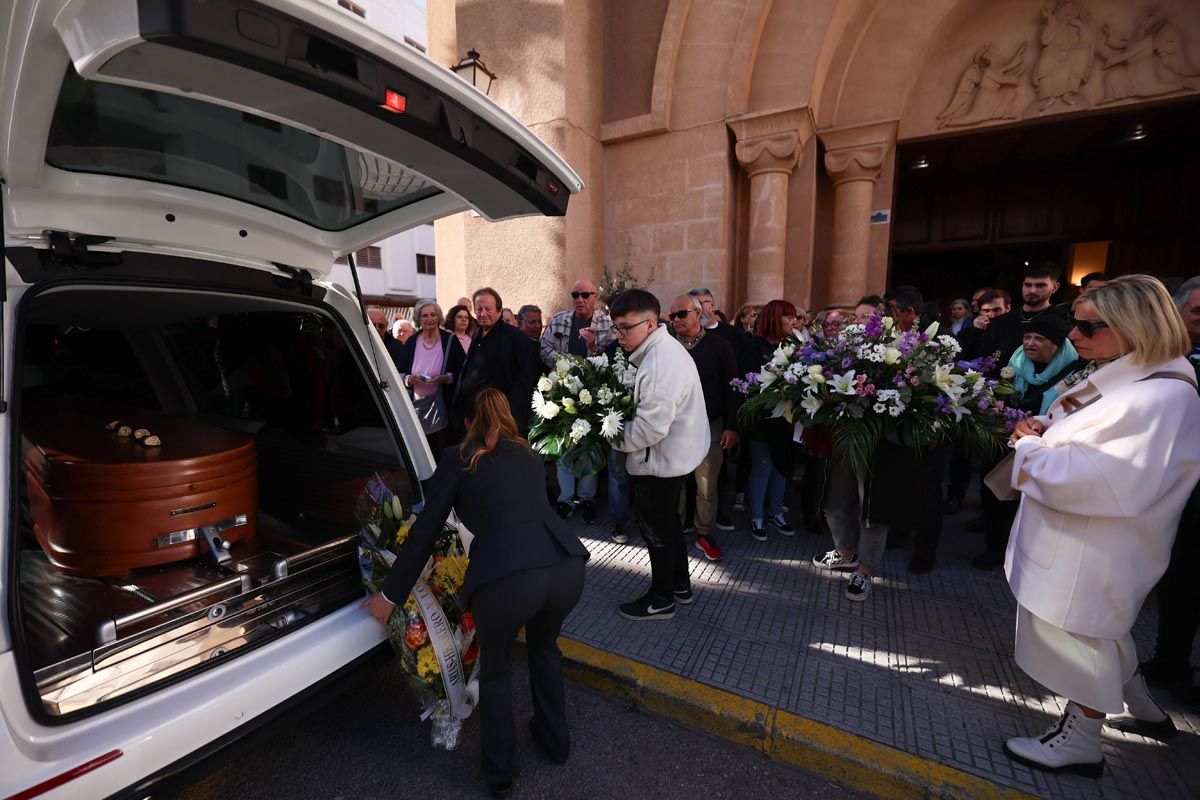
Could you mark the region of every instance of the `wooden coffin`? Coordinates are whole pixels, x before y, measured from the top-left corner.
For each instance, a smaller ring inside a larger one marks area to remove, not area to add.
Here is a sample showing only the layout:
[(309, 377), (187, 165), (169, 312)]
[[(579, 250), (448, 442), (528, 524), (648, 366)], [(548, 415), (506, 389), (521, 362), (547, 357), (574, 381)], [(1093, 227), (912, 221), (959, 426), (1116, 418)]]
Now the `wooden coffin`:
[[(34, 533), (50, 561), (67, 572), (92, 576), (119, 575), (139, 567), (159, 565), (200, 556), (214, 557), (212, 550), (200, 526), (220, 525), (220, 538), (230, 544), (254, 537), (257, 512), (257, 457), (251, 436), (153, 412), (90, 408), (81, 404), (41, 404), (26, 410), (22, 432), (23, 457)], [(161, 439), (162, 445), (150, 448), (133, 437), (121, 437), (105, 424), (116, 419), (134, 429), (145, 428)]]

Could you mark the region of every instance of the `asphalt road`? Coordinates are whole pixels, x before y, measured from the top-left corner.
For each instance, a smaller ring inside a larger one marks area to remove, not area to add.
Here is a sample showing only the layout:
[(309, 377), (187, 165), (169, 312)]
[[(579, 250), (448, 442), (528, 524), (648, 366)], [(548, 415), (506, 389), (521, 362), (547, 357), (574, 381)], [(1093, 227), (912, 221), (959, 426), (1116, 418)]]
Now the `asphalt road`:
[[(428, 800), (488, 797), (479, 768), (477, 723), (473, 718), (466, 723), (458, 751), (436, 751), (429, 746), (429, 724), (417, 721), (417, 706), (397, 669), (389, 665), (266, 743), (183, 792), (185, 800), (251, 800), (255, 798), (354, 800), (413, 798)], [(565, 766), (551, 765), (530, 739), (523, 723), (531, 716), (526, 667), (518, 664), (515, 677), (517, 717), (521, 728), (521, 771), (512, 797), (602, 800), (746, 799), (862, 797), (818, 776), (770, 760), (754, 750), (725, 741), (568, 682), (573, 741), (572, 757)]]

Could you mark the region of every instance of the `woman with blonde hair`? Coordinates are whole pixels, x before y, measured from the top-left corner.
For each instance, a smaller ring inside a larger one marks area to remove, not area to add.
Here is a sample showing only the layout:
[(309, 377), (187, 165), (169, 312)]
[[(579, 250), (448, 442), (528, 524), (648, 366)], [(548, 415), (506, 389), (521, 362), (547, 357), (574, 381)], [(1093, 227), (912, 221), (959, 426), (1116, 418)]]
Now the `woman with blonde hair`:
[(452, 508), (474, 536), (461, 596), (474, 615), (480, 646), (480, 741), (484, 775), (493, 796), (509, 797), (517, 766), (516, 733), (512, 706), (511, 651), (519, 630), (524, 627), (534, 713), (530, 725), (532, 737), (552, 762), (565, 763), (570, 749), (561, 658), (557, 640), (562, 624), (581, 596), (588, 553), (550, 506), (544, 488), (544, 463), (520, 436), (505, 393), (486, 387), (477, 394), (467, 418), (467, 438), (459, 445), (443, 450), (436, 473), (423, 485), (426, 503), (379, 592), (364, 602), (374, 617), (385, 624), (397, 602), (403, 602), (423, 569)]
[(1044, 414), (1021, 421), (1013, 434), (1012, 489), (1020, 493), (1020, 504), (1007, 549), (1004, 568), (1018, 604), (1015, 649), (1016, 663), (1036, 681), (1069, 700), (1061, 717), (1042, 736), (1009, 738), (1004, 749), (1015, 759), (1036, 768), (1099, 777), (1104, 767), (1100, 733), (1107, 714), (1123, 715), (1113, 723), (1159, 738), (1174, 732), (1174, 724), (1150, 696), (1138, 667), (1136, 646), (1130, 633), (1145, 597), (1165, 571), (1183, 508), (1200, 475), (1200, 404), (1193, 369), (1184, 356), (1192, 349), (1184, 322), (1163, 285), (1150, 275), (1132, 275), (1116, 279), (1075, 300), (1069, 338), (1087, 365), (1058, 384), (1059, 395)]

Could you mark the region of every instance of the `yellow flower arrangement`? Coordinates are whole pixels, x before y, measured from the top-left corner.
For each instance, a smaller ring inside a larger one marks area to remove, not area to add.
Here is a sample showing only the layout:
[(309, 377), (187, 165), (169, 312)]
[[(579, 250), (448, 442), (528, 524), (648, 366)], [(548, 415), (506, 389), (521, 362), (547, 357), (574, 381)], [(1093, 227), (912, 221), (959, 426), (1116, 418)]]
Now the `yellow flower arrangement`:
[(427, 679), (435, 677), (440, 675), (440, 665), (436, 656), (431, 646), (424, 646), (417, 653), (417, 672), (419, 677)]
[(468, 559), (463, 556), (449, 556), (437, 563), (432, 572), (431, 578), (433, 583), (446, 593), (457, 594), (463, 585), (468, 564)]
[(414, 595), (410, 593), (403, 606), (403, 609), (406, 615), (414, 616), (419, 615), (420, 612), (418, 603)]

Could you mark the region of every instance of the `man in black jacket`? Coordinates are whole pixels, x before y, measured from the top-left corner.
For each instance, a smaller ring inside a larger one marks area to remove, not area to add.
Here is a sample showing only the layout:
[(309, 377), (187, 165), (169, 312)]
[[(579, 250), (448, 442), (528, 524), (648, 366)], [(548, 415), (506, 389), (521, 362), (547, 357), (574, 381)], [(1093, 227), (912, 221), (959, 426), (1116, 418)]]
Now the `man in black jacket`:
[(996, 318), (988, 324), (980, 339), (976, 356), (990, 356), (997, 352), (1001, 353), (996, 366), (997, 372), (1021, 345), (1030, 320), (1044, 313), (1066, 315), (1067, 311), (1064, 307), (1052, 305), (1051, 298), (1060, 288), (1060, 271), (1056, 264), (1048, 262), (1037, 262), (1025, 267), (1021, 293), (1023, 302), (1021, 307)]
[(676, 337), (689, 352), (695, 362), (703, 393), (710, 430), (709, 450), (693, 474), (696, 486), (694, 501), (694, 519), (697, 530), (696, 546), (709, 561), (720, 561), (724, 554), (713, 535), (718, 526), (719, 508), (718, 478), (725, 450), (735, 447), (738, 441), (737, 425), (738, 396), (730, 382), (738, 376), (737, 360), (729, 343), (712, 332), (701, 327), (701, 300), (690, 294), (677, 297), (671, 307), (669, 315)]
[(700, 318), (700, 323), (707, 334), (711, 334), (721, 338), (729, 343), (736, 359), (740, 359), (748, 338), (740, 331), (731, 325), (723, 321), (715, 314), (715, 297), (708, 288), (698, 287), (689, 291), (688, 295), (696, 299), (700, 304), (701, 311)]
[(505, 394), (522, 436), (526, 435), (533, 391), (539, 376), (539, 362), (527, 336), (515, 327), (501, 323), (500, 311), (503, 306), (499, 295), (493, 288), (484, 288), (475, 292), (473, 300), (478, 324), (459, 381), (451, 416), (455, 440), (460, 442), (465, 435), (465, 418), (476, 394), (485, 387), (495, 387)]

